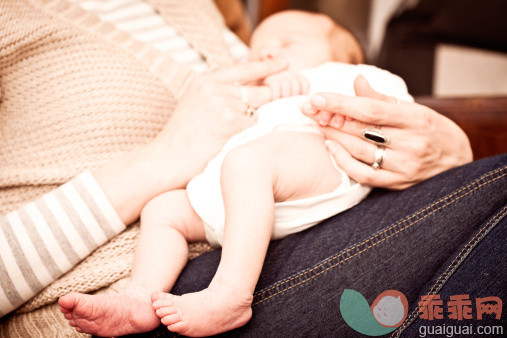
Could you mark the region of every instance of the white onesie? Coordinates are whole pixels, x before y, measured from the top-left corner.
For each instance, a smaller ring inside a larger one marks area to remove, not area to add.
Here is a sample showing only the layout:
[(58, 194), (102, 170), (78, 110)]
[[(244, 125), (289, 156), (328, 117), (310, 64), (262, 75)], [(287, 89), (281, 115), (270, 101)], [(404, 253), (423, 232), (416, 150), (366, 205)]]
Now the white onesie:
[[(211, 245), (218, 246), (222, 244), (224, 231), (225, 215), (223, 200), (220, 183), (220, 173), (223, 160), (231, 150), (275, 131), (288, 130), (321, 134), (317, 124), (311, 119), (301, 113), (301, 104), (308, 100), (308, 95), (302, 95), (275, 100), (260, 107), (257, 111), (258, 120), (255, 125), (231, 137), (217, 156), (210, 161), (204, 171), (189, 182), (187, 189), (187, 194), (192, 207), (205, 223), (206, 236)], [(272, 239), (278, 239), (306, 229), (319, 222), (354, 206), (367, 196), (371, 189), (352, 180), (340, 169), (335, 165), (342, 176), (340, 185), (332, 192), (304, 199), (275, 203), (275, 219)], [(329, 62), (315, 68), (302, 71), (303, 75), (308, 78), (311, 87), (310, 94), (318, 92), (332, 92), (354, 96), (353, 81), (360, 73), (367, 79), (372, 87), (379, 92), (407, 101), (414, 101), (408, 93), (405, 83), (401, 78), (386, 71), (369, 65), (357, 65)]]

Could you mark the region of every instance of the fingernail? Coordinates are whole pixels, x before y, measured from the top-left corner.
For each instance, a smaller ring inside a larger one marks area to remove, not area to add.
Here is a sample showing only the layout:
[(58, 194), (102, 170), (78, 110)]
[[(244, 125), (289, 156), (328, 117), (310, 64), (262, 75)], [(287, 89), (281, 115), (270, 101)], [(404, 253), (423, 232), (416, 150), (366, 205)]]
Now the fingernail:
[(303, 113), (307, 115), (313, 116), (313, 115), (317, 114), (318, 110), (313, 107), (309, 101), (304, 103), (303, 102), (302, 109)]
[(324, 97), (320, 95), (313, 95), (310, 99), (312, 104), (315, 106), (320, 107), (324, 107), (326, 103), (326, 101)]
[(324, 117), (323, 116), (320, 120), (319, 118), (319, 122), (320, 126), (324, 126), (323, 127), (327, 126), (329, 121), (328, 122), (328, 118)]
[(343, 116), (339, 115), (336, 115), (331, 119), (330, 124), (332, 127), (337, 128), (337, 129), (342, 127), (344, 123), (345, 118)]
[(325, 143), (326, 146), (330, 152), (334, 154), (337, 150), (337, 146), (336, 146), (335, 142), (334, 142), (330, 140), (326, 140)]

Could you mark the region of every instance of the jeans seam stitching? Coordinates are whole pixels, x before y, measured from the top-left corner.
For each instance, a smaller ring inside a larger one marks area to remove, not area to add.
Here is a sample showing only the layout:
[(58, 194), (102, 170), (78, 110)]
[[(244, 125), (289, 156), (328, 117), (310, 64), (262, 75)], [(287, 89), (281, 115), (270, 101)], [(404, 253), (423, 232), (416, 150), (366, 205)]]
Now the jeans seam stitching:
[[(487, 224), (480, 229), (477, 233), (463, 248), (453, 260), (446, 269), (429, 290), (428, 295), (436, 295), (447, 281), (475, 247), (498, 223), (507, 213), (507, 206), (504, 206), (493, 218), (489, 220)], [(399, 337), (403, 331), (411, 325), (418, 316), (419, 312), (419, 306), (417, 306), (392, 337)]]
[[(444, 197), (425, 208), (419, 211), (413, 215), (394, 224), (385, 229), (381, 232), (374, 235), (375, 237), (379, 236), (404, 222), (408, 221), (417, 216), (423, 213), (435, 205), (453, 197), (464, 190), (475, 184), (479, 181), (488, 177), (507, 167), (502, 167), (497, 170), (477, 179), (477, 180), (464, 187), (459, 190), (454, 192), (450, 195)], [(354, 249), (371, 240), (371, 238), (368, 238), (360, 243), (356, 244), (344, 252), (334, 256), (329, 258), (322, 262), (318, 265), (307, 271), (302, 272), (299, 274), (285, 281), (272, 286), (273, 288), (298, 277), (303, 274), (310, 272), (315, 269), (319, 268), (320, 266), (325, 264), (329, 261), (336, 259), (337, 256), (350, 251)], [(256, 295), (259, 295), (270, 290), (269, 289), (261, 292)], [(500, 178), (507, 174), (503, 174), (503, 175), (496, 178), (493, 181)], [(487, 181), (482, 185), (492, 182), (492, 181)], [(481, 188), (482, 184), (474, 189)], [(470, 192), (474, 190), (468, 191)]]
[(287, 283), (301, 276), (306, 275), (321, 267), (327, 263), (340, 257), (358, 247), (376, 238), (403, 223), (405, 223), (420, 215), (434, 206), (447, 200), (450, 200), (450, 201), (422, 217), (408, 224), (404, 227), (399, 229), (395, 232), (386, 237), (381, 239), (377, 242), (374, 242), (364, 249), (347, 258), (340, 260), (333, 265), (319, 272), (315, 275), (305, 279), (295, 284), (285, 288), (275, 293), (264, 299), (253, 303), (252, 306), (259, 304), (281, 293), (285, 292), (310, 280), (360, 254), (381, 243), (395, 235), (403, 231), (445, 207), (453, 203), (485, 185), (495, 181), (507, 175), (506, 173), (482, 183), (455, 199), (451, 200), (453, 197), (481, 181), (507, 168), (506, 166), (505, 166), (480, 177), (466, 186), (442, 198), (414, 214), (413, 215), (394, 224), (385, 229), (381, 232), (359, 243), (354, 245), (345, 251), (331, 257), (308, 270), (299, 273), (283, 281), (278, 282), (267, 289), (253, 295), (254, 297), (258, 297), (263, 294), (270, 291), (279, 286)]

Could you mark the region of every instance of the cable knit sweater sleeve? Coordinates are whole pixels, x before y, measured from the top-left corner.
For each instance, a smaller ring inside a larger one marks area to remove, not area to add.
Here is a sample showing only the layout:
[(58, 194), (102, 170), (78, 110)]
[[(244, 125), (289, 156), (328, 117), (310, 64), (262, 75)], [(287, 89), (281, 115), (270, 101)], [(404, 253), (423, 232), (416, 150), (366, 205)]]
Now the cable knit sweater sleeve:
[(90, 253), (115, 235), (124, 230), (125, 226), (90, 172), (84, 172), (66, 184), (17, 210), (0, 218), (0, 316), (5, 315), (32, 297), (53, 281), (57, 279)]

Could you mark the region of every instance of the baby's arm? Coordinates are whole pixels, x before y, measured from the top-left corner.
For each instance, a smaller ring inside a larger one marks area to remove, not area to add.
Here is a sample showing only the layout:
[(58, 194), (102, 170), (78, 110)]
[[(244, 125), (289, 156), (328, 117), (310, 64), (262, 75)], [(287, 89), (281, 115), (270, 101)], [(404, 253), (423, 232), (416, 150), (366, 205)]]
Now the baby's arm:
[(289, 200), (300, 199), (329, 192), (340, 184), (341, 177), (334, 167), (321, 136), (314, 134), (283, 131), (274, 133), (237, 148), (229, 153), (222, 164), (221, 183), (226, 217), (222, 259), (213, 282), (224, 283), (230, 288), (244, 295), (253, 293), (260, 273), (273, 228), (274, 218), (274, 203)]

